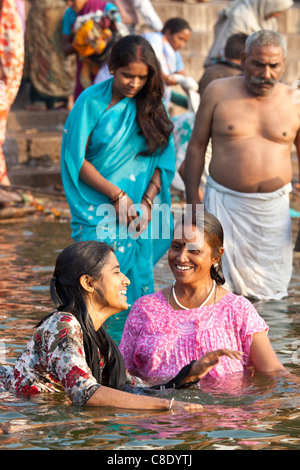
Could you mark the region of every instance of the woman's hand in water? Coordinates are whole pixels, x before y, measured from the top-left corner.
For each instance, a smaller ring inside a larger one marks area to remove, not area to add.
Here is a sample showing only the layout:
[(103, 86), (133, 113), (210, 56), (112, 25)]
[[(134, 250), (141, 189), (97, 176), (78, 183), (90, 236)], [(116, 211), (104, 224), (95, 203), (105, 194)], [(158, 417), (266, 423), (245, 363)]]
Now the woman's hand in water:
[(222, 349), (213, 351), (206, 354), (194, 363), (191, 368), (189, 375), (185, 379), (184, 383), (196, 381), (207, 374), (219, 361), (222, 356), (226, 356), (232, 359), (241, 360), (243, 355), (244, 354), (240, 352), (227, 349)]
[(171, 411), (183, 411), (196, 412), (203, 411), (203, 406), (199, 404), (195, 403), (191, 403), (178, 401), (174, 401), (170, 410)]

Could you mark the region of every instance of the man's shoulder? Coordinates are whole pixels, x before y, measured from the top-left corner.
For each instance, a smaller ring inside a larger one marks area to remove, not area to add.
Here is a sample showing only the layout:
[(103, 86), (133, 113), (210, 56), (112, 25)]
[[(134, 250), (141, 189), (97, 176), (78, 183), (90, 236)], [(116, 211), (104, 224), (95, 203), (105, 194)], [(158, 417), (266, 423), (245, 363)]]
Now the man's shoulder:
[[(293, 84), (292, 85), (284, 83), (285, 82), (278, 82), (275, 87), (276, 93), (279, 99), (280, 100), (287, 105), (290, 105), (297, 109), (297, 112), (300, 112), (300, 88)], [(272, 95), (275, 96), (275, 94)]]
[(209, 86), (212, 86), (216, 88), (220, 88), (221, 89), (226, 87), (227, 88), (232, 86), (236, 86), (238, 84), (243, 82), (243, 75), (237, 75), (233, 76), (230, 76), (217, 78), (210, 83)]
[(218, 100), (224, 96), (228, 97), (229, 90), (230, 94), (237, 93), (241, 88), (243, 81), (243, 76), (231, 76), (229, 77), (219, 78), (214, 80), (208, 84), (204, 91), (203, 96), (207, 96), (209, 95), (217, 100)]

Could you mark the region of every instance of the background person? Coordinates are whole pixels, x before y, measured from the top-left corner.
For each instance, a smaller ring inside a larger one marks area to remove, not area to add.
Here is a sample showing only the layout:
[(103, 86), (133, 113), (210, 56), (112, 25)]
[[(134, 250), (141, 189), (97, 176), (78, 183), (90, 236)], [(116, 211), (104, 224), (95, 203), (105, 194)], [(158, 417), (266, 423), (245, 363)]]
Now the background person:
[(197, 85), (191, 77), (187, 77), (183, 60), (179, 51), (185, 46), (191, 35), (191, 28), (187, 21), (181, 18), (172, 18), (166, 21), (161, 32), (150, 32), (143, 35), (151, 44), (161, 65), (162, 72), (165, 85), (165, 90), (164, 99), (167, 107), (169, 107), (171, 102), (184, 107), (188, 109), (188, 103), (187, 96), (176, 93), (172, 90), (172, 86), (180, 84), (187, 90), (191, 89), (197, 92)]
[[(80, 96), (68, 118), (64, 130), (61, 159), (62, 165), (62, 180), (72, 216), (72, 235), (75, 241), (90, 240), (103, 240), (113, 245), (123, 273), (129, 277), (131, 283), (128, 292), (128, 299), (130, 305), (139, 297), (154, 290), (153, 267), (169, 248), (172, 223), (171, 211), (167, 214), (162, 224), (158, 217), (161, 206), (168, 210), (170, 206), (170, 186), (174, 173), (174, 151), (171, 133), (172, 124), (167, 115), (162, 99), (164, 89), (158, 61), (150, 44), (142, 36), (126, 36), (118, 41), (112, 50), (109, 66), (113, 78), (89, 88)], [(135, 222), (138, 229), (143, 227), (143, 233), (139, 236), (134, 228)], [(130, 227), (134, 229), (134, 234), (129, 233)]]
[(62, 22), (64, 14), (66, 10), (66, 4), (65, 0), (30, 0), (30, 8), (27, 16), (25, 42), (26, 59), (25, 64), (25, 74), (30, 81), (30, 99), (31, 103), (26, 109), (33, 110), (48, 109), (52, 109), (59, 106), (71, 109), (73, 102), (73, 98), (75, 83), (76, 65), (72, 56), (65, 56), (63, 51), (62, 36)]
[[(107, 29), (109, 29), (112, 36), (112, 40), (114, 39), (113, 30), (111, 30), (111, 24), (115, 21), (109, 21), (109, 16), (110, 14), (118, 16), (118, 11), (115, 4), (100, 0), (66, 0), (66, 2), (69, 7), (66, 11), (63, 18), (62, 30), (63, 50), (65, 55), (76, 54), (76, 62), (77, 66), (76, 75), (76, 80), (74, 94), (74, 99), (75, 101), (84, 89), (92, 84), (94, 79), (99, 71), (100, 65), (90, 60), (83, 55), (81, 56), (74, 44), (74, 40), (76, 36), (74, 30), (75, 22), (82, 18), (87, 18), (99, 11), (107, 17), (108, 23)], [(91, 30), (85, 31), (83, 25), (82, 35), (81, 39), (84, 46), (88, 46), (92, 48), (93, 44), (90, 44), (89, 37), (91, 34)], [(99, 60), (102, 66), (102, 60), (98, 57), (98, 62)], [(103, 57), (103, 50), (101, 54)]]
[(12, 0), (1, 0), (0, 3), (0, 95), (0, 184), (8, 186), (11, 184), (7, 174), (7, 169), (3, 150), (3, 146), (6, 136), (6, 126), (9, 113), (11, 106), (14, 101), (19, 90), (23, 72), (24, 58), (24, 32), (21, 17), (16, 5), (16, 2)]
[(212, 138), (212, 156), (203, 200), (205, 209), (218, 217), (226, 232), (223, 266), (227, 284), (235, 293), (259, 299), (280, 299), (286, 296), (291, 277), (293, 256), (289, 196), (292, 176), (291, 149), (295, 141), (300, 163), (300, 104), (293, 103), (291, 88), (280, 82), (284, 69), (286, 53), (285, 43), (281, 35), (273, 31), (260, 31), (248, 37), (243, 62), (244, 75), (212, 81), (206, 88), (201, 101), (186, 156), (184, 174), (187, 202), (193, 205), (199, 203), (198, 187), (203, 169), (208, 141)]
[(293, 6), (293, 0), (236, 0), (231, 2), (227, 7), (219, 12), (219, 17), (214, 27), (215, 33), (215, 38), (207, 57), (205, 61), (205, 66), (210, 65), (223, 56), (224, 48), (227, 38), (233, 34), (242, 33), (249, 35), (260, 30), (269, 30), (278, 31), (278, 23), (277, 19), (282, 13)]
[(146, 24), (156, 31), (160, 31), (162, 29), (163, 25), (150, 0), (114, 0), (111, 2), (116, 5), (120, 13), (122, 22), (128, 29), (129, 34), (135, 34), (139, 20), (139, 13)]
[(218, 59), (217, 59), (215, 63), (210, 66), (206, 68), (199, 82), (199, 92), (201, 97), (207, 85), (212, 81), (216, 79), (223, 78), (230, 76), (241, 75), (243, 71), (241, 63), (243, 54), (245, 50), (245, 46), (246, 40), (248, 36), (243, 33), (238, 33), (232, 35), (227, 39), (224, 50), (224, 55)]

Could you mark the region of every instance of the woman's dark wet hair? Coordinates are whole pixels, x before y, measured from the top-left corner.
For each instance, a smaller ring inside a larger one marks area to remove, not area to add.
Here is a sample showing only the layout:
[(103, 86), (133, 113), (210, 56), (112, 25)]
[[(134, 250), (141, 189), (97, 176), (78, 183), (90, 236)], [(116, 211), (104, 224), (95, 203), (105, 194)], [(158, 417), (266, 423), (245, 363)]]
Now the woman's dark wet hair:
[[(94, 241), (74, 243), (63, 250), (57, 257), (50, 288), (51, 297), (56, 306), (58, 311), (65, 311), (79, 315), (86, 316), (86, 308), (84, 298), (84, 290), (79, 281), (81, 276), (86, 275), (90, 276), (94, 280), (98, 280), (101, 276), (101, 272), (106, 263), (108, 256), (113, 251), (112, 247), (105, 243)], [(95, 288), (98, 295), (104, 304), (107, 305), (104, 295), (101, 290)]]
[(168, 19), (165, 23), (162, 30), (162, 34), (168, 31), (172, 34), (175, 34), (183, 30), (188, 29), (191, 31), (191, 27), (187, 21), (179, 17), (175, 17), (175, 18)]
[(148, 68), (148, 78), (146, 83), (136, 96), (137, 114), (137, 121), (146, 140), (147, 147), (141, 155), (149, 156), (167, 147), (173, 128), (173, 124), (169, 118), (162, 100), (164, 92), (164, 84), (162, 76), (160, 64), (152, 47), (148, 41), (141, 36), (130, 35), (120, 39), (112, 49), (108, 65), (110, 70), (114, 71), (118, 68), (127, 66), (133, 62), (143, 62)]
[[(85, 291), (80, 282), (81, 276), (87, 275), (94, 281), (101, 279), (101, 273), (108, 260), (109, 255), (113, 252), (113, 248), (109, 245), (103, 242), (93, 241), (75, 243), (65, 248), (57, 257), (53, 274), (51, 279), (50, 290), (51, 297), (56, 307), (58, 312), (67, 312), (73, 314), (81, 325), (85, 352), (87, 362), (94, 376), (100, 384), (101, 378), (98, 349), (103, 353), (106, 365), (103, 372), (108, 377), (108, 381), (111, 381), (110, 386), (119, 386), (118, 380), (123, 379), (122, 374), (118, 377), (118, 370), (113, 370), (116, 364), (120, 360), (118, 349), (112, 339), (107, 335), (102, 326), (98, 331), (95, 331), (93, 323), (86, 306), (84, 295)], [(108, 305), (103, 292), (94, 286), (96, 292), (102, 301), (104, 306)], [(39, 327), (45, 318), (36, 326)]]
[(211, 266), (210, 274), (211, 278), (215, 280), (216, 284), (221, 285), (225, 284), (225, 278), (222, 269), (222, 258), (220, 254), (220, 250), (223, 246), (224, 240), (224, 235), (223, 228), (219, 220), (212, 214), (204, 211), (203, 216), (195, 211), (189, 212), (183, 215), (181, 219), (181, 223), (190, 223), (196, 227), (200, 230), (204, 230), (204, 237), (206, 241), (209, 245), (212, 251), (212, 256), (218, 259), (218, 267)]

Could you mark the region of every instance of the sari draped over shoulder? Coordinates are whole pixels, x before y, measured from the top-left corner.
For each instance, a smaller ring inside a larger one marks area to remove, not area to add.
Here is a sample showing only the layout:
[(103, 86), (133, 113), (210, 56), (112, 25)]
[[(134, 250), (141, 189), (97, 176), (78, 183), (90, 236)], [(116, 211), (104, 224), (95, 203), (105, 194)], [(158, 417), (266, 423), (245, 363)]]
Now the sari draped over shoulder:
[[(152, 292), (154, 288), (153, 273), (153, 266), (163, 255), (169, 247), (172, 229), (172, 218), (170, 210), (170, 185), (174, 176), (175, 160), (172, 137), (168, 146), (160, 153), (149, 156), (137, 155), (146, 149), (146, 143), (136, 119), (136, 105), (135, 98), (125, 98), (111, 108), (107, 109), (112, 96), (112, 78), (85, 90), (79, 97), (66, 122), (62, 142), (61, 169), (63, 182), (72, 217), (71, 225), (73, 238), (76, 242), (86, 240), (95, 240), (104, 241), (113, 246), (122, 271), (130, 280), (131, 284), (127, 292), (129, 304), (142, 295)], [(127, 226), (119, 225), (115, 210), (108, 197), (92, 188), (79, 178), (79, 173), (85, 157), (103, 177), (126, 192), (133, 202), (137, 210), (142, 209), (142, 197), (146, 190), (156, 167), (161, 170), (161, 192), (155, 197), (151, 220), (147, 230), (134, 239)]]

